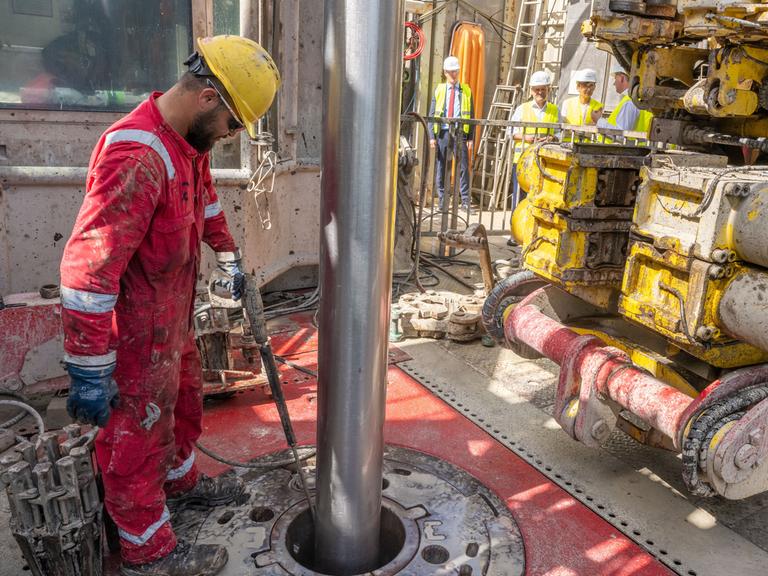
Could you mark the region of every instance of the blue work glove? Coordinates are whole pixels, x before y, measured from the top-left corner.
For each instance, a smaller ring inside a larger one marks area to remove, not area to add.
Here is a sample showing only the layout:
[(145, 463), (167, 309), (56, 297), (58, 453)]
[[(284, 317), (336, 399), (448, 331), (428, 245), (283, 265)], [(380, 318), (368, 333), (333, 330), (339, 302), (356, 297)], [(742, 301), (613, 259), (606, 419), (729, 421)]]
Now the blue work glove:
[(112, 409), (117, 407), (119, 400), (117, 384), (112, 378), (115, 367), (115, 362), (105, 366), (92, 367), (67, 363), (66, 367), (71, 380), (67, 408), (69, 415), (77, 421), (102, 427), (106, 425), (110, 417)]
[(223, 281), (217, 281), (216, 283), (229, 290), (233, 300), (238, 301), (243, 294), (245, 276), (241, 266), (241, 259), (239, 249), (233, 252), (221, 252), (216, 254), (218, 268), (227, 275), (227, 279)]

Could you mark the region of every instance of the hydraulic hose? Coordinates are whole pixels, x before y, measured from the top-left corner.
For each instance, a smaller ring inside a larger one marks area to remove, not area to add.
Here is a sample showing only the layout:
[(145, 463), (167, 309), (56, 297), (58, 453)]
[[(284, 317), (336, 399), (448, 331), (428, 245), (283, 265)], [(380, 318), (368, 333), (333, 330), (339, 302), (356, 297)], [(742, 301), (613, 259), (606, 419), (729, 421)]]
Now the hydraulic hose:
[[(39, 434), (43, 434), (45, 431), (45, 427), (44, 422), (40, 414), (31, 406), (24, 402), (17, 400), (12, 400), (0, 399), (0, 405), (6, 405), (20, 408), (27, 412), (34, 418)], [(11, 419), (14, 420), (18, 415)]]

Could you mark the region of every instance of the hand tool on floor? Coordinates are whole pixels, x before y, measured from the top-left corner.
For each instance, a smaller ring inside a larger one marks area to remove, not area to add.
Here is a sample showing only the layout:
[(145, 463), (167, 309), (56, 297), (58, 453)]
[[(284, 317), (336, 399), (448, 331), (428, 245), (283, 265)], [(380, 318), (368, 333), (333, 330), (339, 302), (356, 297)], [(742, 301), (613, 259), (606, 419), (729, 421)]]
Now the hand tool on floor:
[(314, 521), (315, 515), (315, 510), (313, 502), (310, 496), (308, 485), (297, 450), (297, 444), (286, 402), (283, 393), (275, 359), (268, 334), (261, 295), (255, 277), (246, 273), (244, 283), (243, 306), (250, 325), (252, 335), (259, 348), (273, 398), (277, 407), (286, 440), (292, 451), (300, 481)]

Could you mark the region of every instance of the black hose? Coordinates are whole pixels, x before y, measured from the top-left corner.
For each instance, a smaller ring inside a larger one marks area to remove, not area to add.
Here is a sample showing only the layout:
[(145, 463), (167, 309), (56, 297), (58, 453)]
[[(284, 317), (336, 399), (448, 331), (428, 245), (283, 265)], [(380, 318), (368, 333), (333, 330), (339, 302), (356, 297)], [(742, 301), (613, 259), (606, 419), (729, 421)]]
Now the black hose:
[[(29, 413), (25, 409), (21, 409), (17, 414), (5, 422), (0, 423), (0, 429), (9, 429), (17, 424), (26, 417)], [(6, 396), (26, 403), (26, 398), (19, 394), (13, 392), (7, 391), (0, 392), (0, 397)]]
[(415, 284), (418, 290), (422, 293), (426, 291), (420, 281), (418, 272), (419, 266), (420, 250), (421, 228), (421, 224), (423, 220), (423, 210), (425, 201), (426, 189), (426, 184), (431, 158), (431, 150), (428, 124), (422, 115), (415, 112), (408, 112), (408, 115), (417, 119), (422, 125), (424, 129), (424, 146), (421, 179), (419, 195), (418, 224), (415, 228), (412, 249), (412, 257), (414, 261), (414, 265), (412, 270)]
[(684, 482), (691, 493), (696, 496), (709, 497), (715, 495), (716, 491), (705, 481), (700, 478), (699, 471), (703, 469), (701, 451), (709, 449), (705, 439), (711, 436), (727, 422), (733, 420), (733, 415), (747, 409), (751, 406), (768, 398), (768, 386), (760, 385), (744, 389), (724, 399), (707, 406), (705, 411), (695, 417), (683, 444), (682, 457), (682, 474)]
[(467, 282), (458, 276), (449, 271), (446, 267), (434, 261), (432, 258), (425, 255), (424, 258), (427, 264), (428, 265), (436, 268), (473, 292), (475, 290), (475, 286)]
[[(250, 469), (256, 469), (268, 471), (273, 469), (282, 468), (296, 463), (295, 459), (292, 457), (277, 461), (265, 463), (242, 462), (228, 459), (220, 455), (201, 444), (198, 441), (195, 445), (199, 450), (211, 458), (219, 462), (229, 466)], [(315, 456), (317, 452), (313, 449), (307, 449), (310, 450), (299, 457), (302, 462)]]
[(278, 362), (289, 367), (313, 377), (317, 377), (318, 373), (315, 371), (305, 367), (292, 362), (278, 355), (274, 355), (274, 359)]
[(39, 434), (43, 434), (45, 431), (45, 424), (40, 414), (31, 406), (24, 401), (16, 400), (4, 400), (0, 399), (0, 405), (7, 405), (20, 408), (30, 414), (34, 418)]
[(539, 279), (530, 270), (522, 270), (511, 275), (497, 283), (485, 300), (482, 311), (482, 321), (487, 333), (498, 343), (502, 345), (506, 343), (503, 322), (504, 311), (510, 306), (519, 302), (533, 290), (521, 290), (521, 287), (535, 283), (535, 287), (541, 286), (543, 282)]

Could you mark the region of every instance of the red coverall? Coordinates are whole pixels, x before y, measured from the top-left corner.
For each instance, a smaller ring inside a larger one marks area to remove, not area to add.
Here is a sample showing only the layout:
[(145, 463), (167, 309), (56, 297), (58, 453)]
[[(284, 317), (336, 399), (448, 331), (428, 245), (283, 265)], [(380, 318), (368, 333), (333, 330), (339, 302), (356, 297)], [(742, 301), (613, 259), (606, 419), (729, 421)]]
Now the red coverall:
[[(155, 104), (158, 92), (104, 132), (91, 156), (84, 200), (61, 263), (62, 305), (66, 360), (78, 365), (100, 365), (116, 357), (114, 377), (120, 391), (120, 404), (96, 439), (96, 457), (103, 474), (106, 507), (119, 528), (123, 560), (130, 564), (146, 563), (167, 554), (177, 545), (165, 503), (166, 495), (190, 489), (198, 482), (193, 447), (201, 432), (202, 404), (201, 364), (194, 338), (192, 315), (202, 239), (218, 253), (235, 252), (235, 246), (211, 180), (208, 154), (200, 154), (164, 121)], [(152, 416), (159, 408), (159, 419)]]

